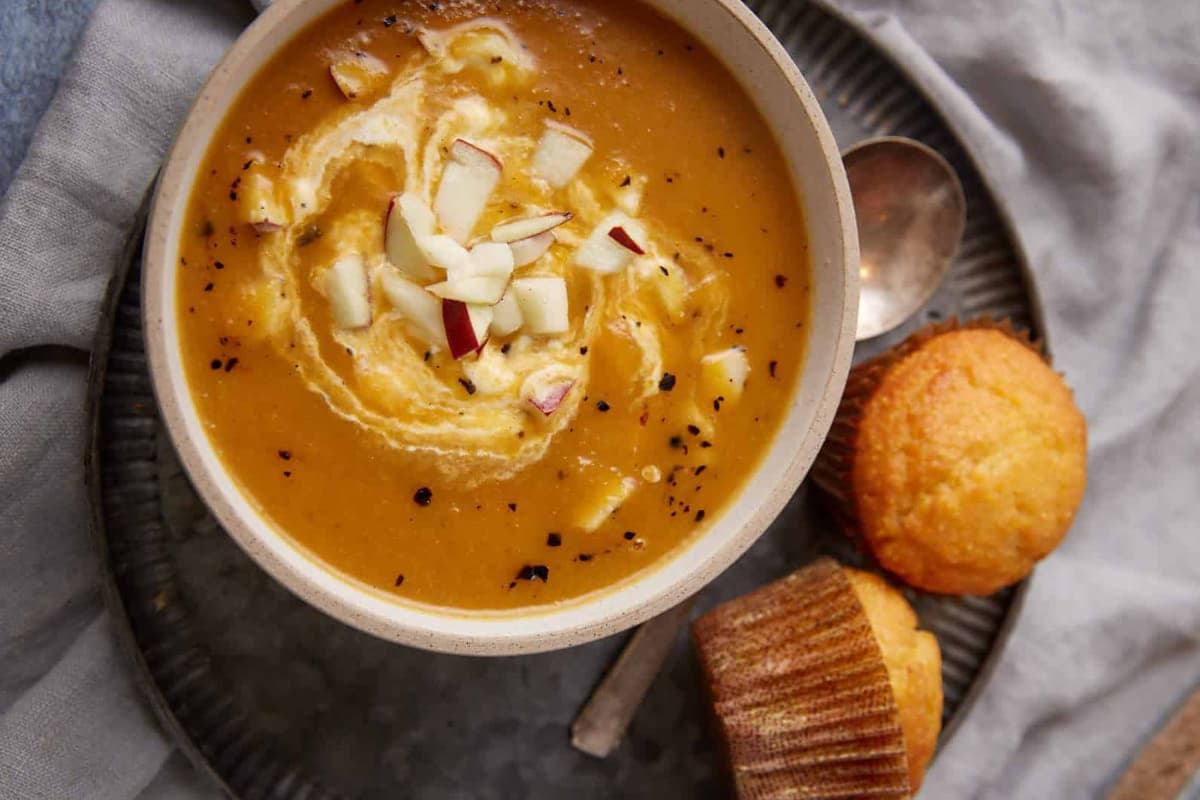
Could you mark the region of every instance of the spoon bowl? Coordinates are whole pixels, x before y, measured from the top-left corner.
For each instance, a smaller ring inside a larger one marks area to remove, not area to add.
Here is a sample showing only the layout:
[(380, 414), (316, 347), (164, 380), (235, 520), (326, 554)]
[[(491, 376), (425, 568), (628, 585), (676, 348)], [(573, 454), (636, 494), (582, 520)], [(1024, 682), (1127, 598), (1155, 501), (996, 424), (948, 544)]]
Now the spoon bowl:
[(927, 303), (944, 279), (961, 240), (965, 226), (966, 204), (962, 187), (952, 167), (938, 153), (920, 142), (899, 137), (881, 137), (860, 142), (842, 153), (856, 214), (860, 248), (861, 291), (856, 336), (859, 341), (879, 336), (899, 326)]

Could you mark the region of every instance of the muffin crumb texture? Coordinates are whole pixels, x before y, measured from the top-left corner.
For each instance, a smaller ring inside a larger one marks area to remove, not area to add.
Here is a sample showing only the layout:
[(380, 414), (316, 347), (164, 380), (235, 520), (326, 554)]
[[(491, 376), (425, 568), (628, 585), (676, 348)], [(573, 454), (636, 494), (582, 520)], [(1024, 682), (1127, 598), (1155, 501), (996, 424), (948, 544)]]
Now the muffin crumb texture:
[(851, 477), (860, 532), (880, 564), (913, 586), (940, 593), (986, 595), (1018, 581), (1061, 542), (1082, 499), (1086, 481), (1086, 425), (1064, 380), (1029, 346), (1001, 331), (977, 327), (938, 334), (889, 368), (865, 404), (858, 427)]

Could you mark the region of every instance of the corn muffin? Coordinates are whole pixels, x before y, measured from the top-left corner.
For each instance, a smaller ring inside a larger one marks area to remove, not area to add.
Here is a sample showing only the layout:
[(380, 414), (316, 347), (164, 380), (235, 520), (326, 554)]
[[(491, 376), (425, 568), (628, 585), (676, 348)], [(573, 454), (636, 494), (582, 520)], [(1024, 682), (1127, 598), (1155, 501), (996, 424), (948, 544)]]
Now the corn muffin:
[(937, 739), (941, 707), (940, 656), (932, 634), (915, 631), (915, 617), (902, 596), (885, 583), (847, 570), (825, 557), (811, 565), (750, 594), (725, 603), (697, 620), (692, 631), (721, 744), (728, 762), (736, 795), (744, 799), (857, 797), (906, 798), (916, 789)]
[(1083, 497), (1086, 480), (1086, 423), (1061, 375), (1054, 372), (1038, 349), (1006, 327), (983, 322), (964, 327), (951, 323), (916, 335), (890, 352), (854, 369), (815, 477), (834, 496), (846, 525), (860, 535), (880, 565), (913, 586), (937, 593), (987, 595), (1022, 579), (1063, 540)]
[(941, 727), (943, 700), (940, 650), (933, 634), (919, 630), (916, 614), (902, 594), (877, 575), (852, 569), (844, 569), (853, 590), (864, 611), (880, 649), (897, 709), (908, 761), (909, 782), (914, 794), (921, 785), (925, 770), (934, 753)]

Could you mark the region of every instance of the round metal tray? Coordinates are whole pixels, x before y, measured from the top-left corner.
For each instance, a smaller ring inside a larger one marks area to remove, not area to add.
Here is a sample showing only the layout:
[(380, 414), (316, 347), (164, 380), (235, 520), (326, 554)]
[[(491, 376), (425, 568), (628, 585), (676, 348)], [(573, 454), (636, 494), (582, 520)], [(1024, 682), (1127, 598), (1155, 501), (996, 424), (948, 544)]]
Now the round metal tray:
[[(93, 362), (91, 393), (92, 439), (87, 459), (95, 537), (106, 575), (105, 593), (125, 649), (136, 663), (143, 689), (162, 723), (187, 756), (231, 795), (243, 798), (409, 797), (433, 798), (710, 797), (723, 794), (719, 765), (707, 733), (698, 675), (685, 637), (681, 636), (617, 753), (605, 760), (591, 759), (568, 746), (568, 725), (625, 640), (622, 636), (563, 651), (524, 657), (483, 659), (434, 654), (393, 645), (346, 627), (301, 602), (268, 577), (219, 529), (190, 488), (161, 429), (146, 369), (140, 319), (140, 253), (144, 208), (112, 282)], [(1011, 226), (967, 152), (919, 89), (874, 46), (866, 33), (818, 3), (767, 0), (751, 4), (788, 48), (819, 97), (842, 147), (873, 135), (901, 135), (919, 139), (942, 153), (962, 177), (968, 204), (966, 237), (949, 279), (924, 310), (901, 330), (857, 348), (856, 361), (868, 357), (934, 319), (992, 314), (1042, 336), (1037, 299)], [(911, 594), (923, 624), (938, 636), (944, 658), (945, 740), (951, 736), (987, 677), (1021, 603), (1022, 585), (986, 598), (942, 598)], [(855, 564), (861, 559), (809, 495), (806, 484), (761, 541), (701, 594), (695, 614), (795, 569), (825, 552)]]

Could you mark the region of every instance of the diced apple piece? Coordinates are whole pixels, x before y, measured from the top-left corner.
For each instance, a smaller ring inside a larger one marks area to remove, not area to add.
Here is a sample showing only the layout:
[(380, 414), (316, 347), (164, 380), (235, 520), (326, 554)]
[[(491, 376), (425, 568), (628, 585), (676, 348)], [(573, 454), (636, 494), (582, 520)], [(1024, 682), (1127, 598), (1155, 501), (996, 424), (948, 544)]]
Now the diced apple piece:
[[(614, 273), (624, 268), (636, 254), (644, 253), (644, 248), (637, 243), (646, 241), (645, 232), (637, 221), (631, 219), (621, 212), (614, 212), (603, 219), (593, 230), (576, 252), (575, 263), (586, 268), (605, 274)], [(621, 232), (616, 236), (612, 235), (617, 229)], [(634, 244), (638, 249), (631, 248), (628, 243)]]
[(433, 284), (425, 288), (428, 292), (445, 299), (490, 306), (500, 301), (508, 285), (508, 279), (503, 277), (487, 276), (468, 276)]
[(427, 262), (426, 256), (418, 245), (417, 239), (432, 236), (434, 231), (434, 216), (417, 195), (405, 194), (390, 199), (385, 230), (385, 245), (388, 261), (399, 270), (416, 280), (427, 282), (437, 279), (437, 274)]
[(590, 138), (578, 130), (556, 122), (547, 122), (547, 127), (539, 141), (533, 157), (532, 164), (534, 171), (555, 188), (566, 186), (574, 177), (593, 152)]
[(555, 228), (567, 222), (573, 218), (574, 214), (570, 212), (553, 212), (533, 217), (503, 222), (494, 226), (491, 232), (491, 239), (496, 242), (503, 242), (510, 243), (515, 241), (532, 237)]
[(686, 313), (687, 280), (683, 270), (675, 264), (671, 266), (654, 266), (646, 279), (654, 288), (665, 310), (670, 317), (676, 320), (682, 319)]
[(546, 253), (549, 248), (556, 240), (555, 234), (549, 231), (534, 236), (514, 241), (509, 244), (514, 260), (514, 267), (522, 267), (532, 263)]
[(505, 336), (519, 329), (523, 323), (523, 317), (514, 292), (510, 288), (493, 308), (493, 318), (490, 328), (491, 333), (498, 336)]
[(326, 272), (324, 278), (324, 287), (335, 323), (339, 328), (346, 329), (366, 327), (371, 323), (371, 308), (367, 275), (362, 256), (354, 254), (337, 259)]
[(709, 354), (701, 358), (702, 385), (706, 393), (715, 399), (722, 398), (728, 402), (736, 401), (741, 395), (750, 372), (750, 365), (744, 348), (736, 346), (728, 349)]
[(513, 280), (512, 289), (524, 320), (525, 328), (529, 333), (553, 334), (566, 332), (569, 328), (568, 300), (565, 281), (559, 277), (529, 277)]
[(596, 530), (631, 496), (638, 486), (638, 482), (634, 478), (622, 477), (614, 475), (599, 482), (597, 495), (584, 505), (576, 523), (580, 528), (589, 533)]
[(615, 202), (620, 209), (631, 216), (639, 215), (644, 189), (644, 179), (635, 180), (627, 178), (628, 183), (617, 188), (614, 193)]
[(288, 223), (289, 215), (285, 206), (279, 202), (274, 183), (269, 177), (257, 172), (252, 172), (243, 178), (238, 188), (238, 196), (241, 201), (244, 219), (259, 233), (268, 233), (278, 231)]
[(469, 252), (469, 263), (468, 268), (472, 276), (504, 278), (505, 282), (512, 274), (514, 267), (514, 260), (512, 250), (508, 244), (496, 242), (483, 242), (473, 246)]
[(489, 152), (459, 137), (450, 147), (450, 158), (446, 163), (434, 202), (434, 211), (441, 225), (451, 237), (460, 243), (466, 243), (477, 221), (500, 178), (502, 170), (501, 162)]
[(367, 53), (354, 53), (353, 58), (340, 61), (330, 66), (330, 74), (341, 92), (348, 99), (352, 100), (369, 93), (379, 86), (387, 74), (387, 67), (385, 63)]
[(559, 407), (574, 384), (575, 380), (562, 374), (552, 366), (537, 371), (529, 375), (521, 387), (521, 396), (544, 415), (549, 416)]
[(469, 264), (469, 253), (464, 247), (452, 238), (443, 234), (416, 238), (416, 243), (428, 263), (449, 272), (467, 272)]
[(456, 359), (473, 352), (478, 352), (486, 343), (488, 330), (493, 316), (492, 307), (465, 303), (457, 300), (442, 300), (442, 319), (446, 337), (452, 357)]
[(441, 302), (419, 285), (391, 271), (384, 271), (380, 278), (380, 285), (384, 295), (392, 306), (406, 321), (415, 334), (428, 343), (444, 347), (447, 345), (442, 320)]

